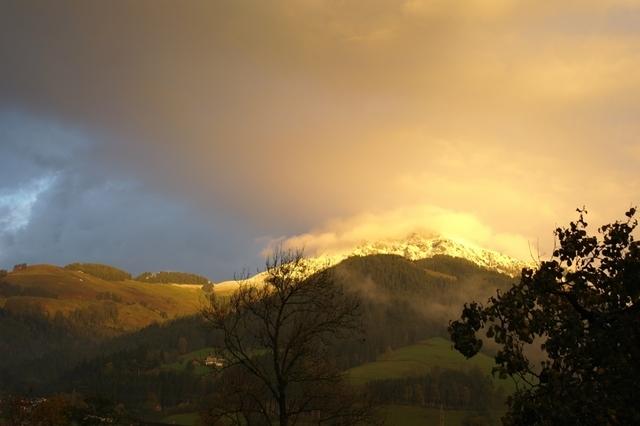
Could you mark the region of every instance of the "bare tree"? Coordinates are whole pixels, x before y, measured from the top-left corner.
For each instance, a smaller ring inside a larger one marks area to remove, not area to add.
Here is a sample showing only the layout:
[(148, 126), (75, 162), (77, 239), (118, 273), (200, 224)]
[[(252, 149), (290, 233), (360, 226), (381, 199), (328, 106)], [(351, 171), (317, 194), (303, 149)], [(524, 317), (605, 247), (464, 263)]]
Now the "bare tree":
[(227, 299), (211, 296), (210, 303), (203, 313), (213, 328), (221, 332), (225, 348), (219, 353), (225, 362), (225, 369), (221, 374), (217, 392), (213, 395), (205, 419), (214, 424), (221, 419), (234, 424), (272, 424), (276, 422), (283, 426), (292, 425), (303, 419), (305, 423), (356, 424), (369, 414), (366, 404), (359, 404), (352, 392), (347, 391), (341, 374), (328, 357), (326, 348), (360, 328), (359, 301), (354, 295), (347, 294), (334, 280), (330, 270), (314, 271), (312, 266), (304, 259), (301, 251), (287, 251), (278, 248), (267, 262), (265, 273), (256, 281), (241, 281), (238, 290)]

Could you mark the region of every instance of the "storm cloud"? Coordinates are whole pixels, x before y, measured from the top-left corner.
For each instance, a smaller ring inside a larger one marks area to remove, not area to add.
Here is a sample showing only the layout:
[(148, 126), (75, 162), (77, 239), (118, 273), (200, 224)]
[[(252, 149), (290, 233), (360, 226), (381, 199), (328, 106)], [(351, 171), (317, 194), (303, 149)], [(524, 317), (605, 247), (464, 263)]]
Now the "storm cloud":
[[(2, 114), (0, 213), (2, 262), (27, 261), (66, 262), (80, 257), (117, 262), (132, 269), (181, 268), (226, 277), (243, 264), (256, 264), (263, 243), (289, 236), (331, 232), (331, 225), (356, 223), (368, 217), (399, 220), (405, 216), (394, 212), (448, 211), (477, 223), (483, 245), (521, 255), (525, 241), (549, 246), (552, 228), (573, 217), (574, 208), (587, 204), (596, 223), (615, 218), (640, 198), (639, 145), (640, 81), (640, 3), (631, 0), (544, 2), (523, 0), (457, 1), (427, 0), (349, 2), (312, 0), (238, 1), (3, 2), (0, 17), (0, 107)], [(423, 223), (413, 213), (409, 223), (439, 233), (439, 223)]]
[(247, 265), (252, 240), (233, 219), (219, 215), (208, 216), (193, 207), (187, 199), (169, 197), (142, 184), (134, 171), (121, 170), (108, 162), (102, 161), (101, 151), (103, 142), (90, 139), (81, 131), (66, 129), (54, 123), (12, 112), (2, 112), (0, 116), (0, 152), (3, 162), (0, 190), (0, 263), (7, 266), (20, 262), (64, 264), (79, 260), (112, 263), (136, 273), (144, 270), (183, 269), (224, 277)]

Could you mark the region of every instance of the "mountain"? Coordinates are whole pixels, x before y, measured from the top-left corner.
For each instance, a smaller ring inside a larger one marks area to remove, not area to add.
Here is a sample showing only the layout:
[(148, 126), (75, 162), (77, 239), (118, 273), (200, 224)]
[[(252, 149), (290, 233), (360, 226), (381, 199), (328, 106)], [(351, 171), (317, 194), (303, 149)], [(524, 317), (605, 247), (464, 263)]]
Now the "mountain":
[(533, 266), (532, 264), (514, 258), (495, 251), (479, 247), (469, 243), (465, 243), (448, 238), (425, 236), (417, 233), (413, 233), (404, 238), (373, 241), (366, 241), (352, 249), (339, 253), (329, 254), (320, 252), (317, 256), (308, 258), (307, 262), (311, 265), (310, 270), (315, 271), (333, 266), (351, 257), (363, 257), (384, 254), (401, 256), (412, 261), (432, 258), (439, 255), (465, 259), (480, 267), (513, 277), (518, 276), (523, 268)]
[[(427, 236), (413, 232), (405, 238), (364, 242), (352, 249), (337, 253), (328, 253), (320, 252), (315, 256), (305, 257), (304, 273), (310, 275), (321, 270), (333, 267), (349, 259), (356, 258), (364, 258), (377, 255), (390, 255), (399, 256), (409, 261), (420, 261), (439, 257), (461, 259), (465, 260), (482, 269), (511, 277), (518, 277), (524, 267), (533, 267), (534, 265), (498, 252), (448, 238)], [(232, 280), (217, 283), (215, 287), (218, 294), (230, 294), (237, 288), (239, 281)], [(265, 277), (265, 273), (261, 272), (247, 280), (255, 284), (261, 283)]]
[(493, 270), (483, 268), (468, 260), (444, 255), (436, 255), (431, 258), (412, 261), (399, 255), (378, 254), (365, 256), (353, 256), (332, 267), (337, 282), (349, 290), (358, 293), (362, 304), (366, 343), (360, 346), (367, 347), (369, 357), (384, 350), (389, 346), (395, 347), (410, 344), (416, 340), (436, 335), (447, 335), (446, 329), (449, 322), (459, 316), (464, 303), (474, 300), (483, 301), (495, 294), (496, 289), (505, 290), (513, 283), (513, 278)]
[(375, 254), (393, 254), (400, 255), (410, 260), (419, 260), (433, 257), (437, 255), (444, 255), (452, 257), (465, 259), (481, 267), (511, 276), (519, 275), (523, 267), (532, 266), (525, 262), (494, 251), (442, 237), (430, 238), (414, 233), (404, 239), (396, 240), (388, 240), (371, 243), (366, 243), (359, 246), (353, 251), (353, 255), (360, 256)]

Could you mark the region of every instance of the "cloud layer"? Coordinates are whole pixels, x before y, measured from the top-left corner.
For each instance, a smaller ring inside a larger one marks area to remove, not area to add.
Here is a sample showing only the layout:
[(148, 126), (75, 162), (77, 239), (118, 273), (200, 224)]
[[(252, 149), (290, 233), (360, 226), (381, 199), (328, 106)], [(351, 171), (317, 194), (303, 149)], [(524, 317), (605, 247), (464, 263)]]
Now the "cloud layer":
[(406, 237), (413, 233), (417, 233), (427, 236), (440, 236), (482, 247), (490, 248), (519, 259), (530, 260), (534, 250), (528, 241), (518, 234), (498, 233), (480, 221), (472, 214), (448, 210), (429, 205), (419, 205), (376, 213), (363, 213), (343, 220), (333, 220), (312, 231), (273, 242), (290, 248), (303, 248), (308, 255), (325, 254), (338, 254), (347, 253), (363, 243), (374, 241), (381, 241)]
[[(596, 223), (615, 218), (640, 198), (640, 145), (636, 137), (640, 132), (640, 55), (639, 2), (631, 0), (585, 0), (554, 3), (526, 0), (455, 1), (425, 0), (351, 2), (322, 0), (183, 2), (157, 0), (109, 3), (8, 1), (0, 15), (0, 109), (52, 126), (55, 137), (40, 129), (31, 142), (2, 135), (3, 188), (0, 197), (1, 226), (18, 226), (30, 210), (32, 217), (19, 233), (12, 231), (14, 245), (10, 252), (44, 260), (86, 251), (91, 241), (108, 240), (109, 232), (90, 217), (114, 224), (119, 210), (141, 199), (138, 213), (119, 215), (131, 233), (164, 235), (163, 243), (182, 234), (213, 240), (195, 249), (183, 244), (178, 255), (165, 249), (166, 243), (121, 248), (115, 243), (94, 256), (119, 253), (128, 259), (147, 258), (169, 263), (172, 256), (185, 256), (184, 266), (198, 266), (202, 250), (233, 253), (217, 263), (225, 276), (235, 267), (229, 256), (251, 264), (261, 249), (254, 243), (314, 230), (342, 235), (370, 214), (386, 223), (396, 219), (432, 230), (439, 211), (465, 216), (485, 230), (481, 242), (521, 253), (523, 241), (549, 243), (552, 228), (572, 218), (575, 207), (587, 204)], [(65, 247), (41, 245), (32, 239), (46, 232), (34, 224), (39, 211), (50, 219)], [(65, 221), (87, 222), (88, 241), (66, 240)], [(15, 201), (16, 194), (34, 191), (43, 178), (51, 181), (36, 201)], [(110, 214), (100, 217), (93, 207), (102, 200), (112, 200), (101, 207)], [(68, 210), (56, 206), (64, 199)]]

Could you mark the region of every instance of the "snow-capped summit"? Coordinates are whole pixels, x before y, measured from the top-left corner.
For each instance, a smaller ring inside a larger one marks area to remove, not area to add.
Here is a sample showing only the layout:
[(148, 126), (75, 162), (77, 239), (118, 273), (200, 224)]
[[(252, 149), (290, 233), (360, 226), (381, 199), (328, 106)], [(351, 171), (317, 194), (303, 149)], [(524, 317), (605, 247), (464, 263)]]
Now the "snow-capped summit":
[[(464, 243), (450, 238), (429, 236), (413, 233), (405, 238), (380, 240), (373, 242), (364, 242), (353, 249), (338, 253), (320, 253), (315, 256), (305, 258), (301, 273), (307, 276), (313, 273), (335, 265), (352, 256), (366, 256), (380, 254), (388, 254), (399, 255), (411, 260), (416, 260), (430, 258), (437, 255), (445, 255), (466, 259), (482, 267), (496, 271), (514, 277), (519, 275), (523, 267), (532, 267), (533, 265), (498, 252), (478, 247), (468, 243)], [(233, 289), (237, 287), (239, 281), (229, 281), (217, 284), (215, 288), (222, 289), (226, 288)], [(263, 282), (266, 273), (262, 272), (251, 278), (253, 284)]]
[(349, 257), (356, 256), (365, 256), (379, 254), (390, 254), (399, 255), (411, 260), (430, 258), (436, 255), (445, 255), (466, 259), (482, 267), (512, 276), (520, 275), (521, 268), (531, 266), (530, 264), (495, 251), (482, 248), (473, 245), (442, 237), (429, 237), (414, 233), (405, 238), (381, 240), (373, 242), (364, 242), (351, 251), (333, 255), (321, 254), (307, 260), (318, 269), (334, 265)]

